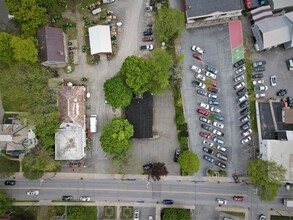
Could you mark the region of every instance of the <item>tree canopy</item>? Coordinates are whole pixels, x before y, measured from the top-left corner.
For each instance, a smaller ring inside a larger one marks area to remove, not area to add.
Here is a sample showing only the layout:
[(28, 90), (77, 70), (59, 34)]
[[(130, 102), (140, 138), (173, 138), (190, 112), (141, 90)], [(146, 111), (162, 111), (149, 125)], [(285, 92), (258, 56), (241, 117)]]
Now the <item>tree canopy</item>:
[(185, 21), (183, 12), (179, 11), (178, 9), (170, 8), (162, 8), (160, 9), (159, 9), (157, 14), (156, 16), (155, 25), (156, 29), (156, 33), (160, 41), (168, 42), (168, 43), (175, 39), (178, 36), (184, 31), (184, 25)]
[(273, 201), (277, 195), (277, 192), (280, 186), (281, 186), (281, 182), (285, 180), (285, 176), (286, 170), (282, 165), (278, 165), (276, 162), (272, 161), (268, 161), (260, 159), (258, 159), (253, 161), (249, 161), (247, 165), (247, 174), (249, 178), (249, 181), (254, 185), (255, 185), (258, 190), (259, 193), (258, 193), (260, 200), (265, 201)]
[(4, 215), (8, 210), (12, 208), (12, 201), (11, 199), (6, 192), (0, 189), (0, 216)]
[(134, 133), (133, 126), (129, 123), (127, 119), (118, 118), (114, 118), (103, 127), (101, 136), (100, 140), (101, 142), (101, 146), (105, 152), (109, 153), (115, 156), (117, 156), (120, 154), (125, 154), (129, 149), (131, 145), (131, 144), (130, 140)]
[(12, 39), (12, 35), (9, 34), (4, 32), (0, 32), (0, 61), (1, 61), (7, 64), (10, 64), (14, 62), (14, 54), (10, 45), (11, 39)]
[(162, 220), (173, 220), (177, 219), (184, 220), (190, 220), (192, 219), (190, 211), (191, 210), (179, 208), (164, 208), (162, 212), (163, 213)]
[(149, 177), (153, 179), (155, 181), (159, 181), (161, 178), (161, 176), (166, 176), (168, 175), (168, 171), (166, 166), (165, 163), (157, 162), (158, 163), (153, 163), (153, 166), (149, 173)]
[(131, 89), (127, 86), (122, 76), (116, 76), (112, 78), (107, 80), (104, 84), (104, 86), (105, 98), (108, 102), (113, 108), (117, 108), (121, 107), (124, 108), (128, 106), (131, 102), (132, 98), (132, 93)]
[(185, 151), (181, 153), (178, 158), (178, 162), (182, 170), (188, 173), (189, 174), (193, 174), (198, 172), (199, 171), (200, 161), (197, 155), (195, 154), (191, 151)]

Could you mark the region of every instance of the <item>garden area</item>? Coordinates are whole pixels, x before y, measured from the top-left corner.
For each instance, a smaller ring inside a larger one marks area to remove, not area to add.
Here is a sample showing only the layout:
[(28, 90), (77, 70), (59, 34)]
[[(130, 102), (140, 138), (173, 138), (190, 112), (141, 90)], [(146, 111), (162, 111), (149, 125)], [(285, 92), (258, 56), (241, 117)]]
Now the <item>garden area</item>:
[(104, 209), (104, 218), (107, 219), (115, 219), (116, 217), (116, 207), (112, 206), (105, 206)]
[(131, 207), (123, 206), (121, 209), (121, 216), (120, 216), (122, 220), (128, 220), (133, 219), (133, 207)]

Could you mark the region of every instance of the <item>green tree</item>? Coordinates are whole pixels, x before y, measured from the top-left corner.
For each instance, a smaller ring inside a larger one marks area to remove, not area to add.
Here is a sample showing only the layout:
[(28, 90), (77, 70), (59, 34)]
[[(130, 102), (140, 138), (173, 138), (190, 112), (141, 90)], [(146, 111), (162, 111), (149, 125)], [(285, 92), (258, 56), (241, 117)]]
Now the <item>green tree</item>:
[(184, 30), (184, 25), (185, 21), (183, 12), (179, 11), (178, 9), (170, 8), (160, 8), (156, 16), (155, 25), (156, 29), (156, 33), (160, 41), (168, 42), (169, 43), (181, 34)]
[(146, 65), (147, 71), (149, 74), (149, 79), (147, 84), (148, 90), (149, 92), (154, 93), (160, 93), (166, 91), (169, 87), (169, 79), (168, 72), (172, 64), (172, 59), (170, 55), (166, 52), (166, 50), (161, 49), (157, 49), (153, 51), (153, 52), (148, 58), (146, 61)]
[(2, 190), (0, 190), (0, 216), (4, 215), (4, 214), (12, 208), (12, 200), (11, 200), (6, 192)]
[(162, 220), (173, 220), (177, 219), (184, 220), (190, 220), (192, 219), (190, 211), (191, 210), (179, 208), (164, 208), (162, 212), (163, 213)]
[(161, 178), (161, 176), (166, 176), (168, 175), (168, 171), (166, 166), (165, 163), (157, 162), (158, 163), (153, 163), (153, 166), (149, 173), (149, 178), (151, 178), (155, 181), (159, 181)]
[(9, 34), (4, 32), (0, 32), (0, 61), (1, 61), (7, 64), (10, 64), (14, 62), (14, 54), (10, 45), (10, 42), (12, 38), (12, 35)]
[(286, 170), (282, 165), (278, 165), (276, 162), (272, 161), (268, 161), (260, 159), (258, 159), (253, 161), (249, 161), (247, 165), (247, 174), (251, 183), (256, 186), (256, 187), (259, 191), (259, 196), (260, 200), (265, 201), (272, 201), (276, 198), (278, 189), (281, 185), (281, 182), (285, 180), (285, 176)]
[(178, 158), (178, 162), (182, 170), (190, 174), (193, 174), (198, 172), (199, 170), (200, 161), (197, 155), (195, 154), (191, 151), (185, 151), (181, 153)]
[(40, 7), (36, 1), (37, 0), (5, 0), (5, 3), (10, 12), (10, 13), (14, 15), (16, 20), (20, 22), (22, 25), (22, 30), (26, 37), (27, 36), (33, 36), (36, 32), (38, 28), (43, 26), (45, 24), (46, 18), (46, 9), (42, 7)]
[(38, 51), (36, 48), (34, 42), (29, 39), (22, 39), (18, 37), (13, 36), (10, 42), (10, 45), (12, 49), (14, 55), (15, 60), (24, 63), (28, 63), (26, 62), (32, 63), (36, 63), (38, 60)]
[(121, 69), (121, 73), (127, 85), (137, 94), (141, 94), (147, 91), (148, 91), (147, 83), (149, 82), (150, 77), (150, 73), (146, 71), (146, 63), (144, 59), (136, 56), (130, 56), (125, 59), (125, 60), (122, 65)]
[(124, 108), (128, 106), (131, 102), (132, 98), (132, 93), (131, 89), (127, 86), (122, 76), (116, 76), (110, 79), (109, 79), (104, 83), (104, 87), (105, 97), (109, 104), (115, 109), (120, 107)]
[(117, 156), (121, 154), (125, 154), (129, 149), (131, 145), (130, 140), (134, 133), (133, 127), (128, 121), (128, 120), (120, 118), (114, 118), (103, 127), (101, 136), (100, 140), (101, 142), (101, 146), (105, 152), (109, 153), (115, 156)]

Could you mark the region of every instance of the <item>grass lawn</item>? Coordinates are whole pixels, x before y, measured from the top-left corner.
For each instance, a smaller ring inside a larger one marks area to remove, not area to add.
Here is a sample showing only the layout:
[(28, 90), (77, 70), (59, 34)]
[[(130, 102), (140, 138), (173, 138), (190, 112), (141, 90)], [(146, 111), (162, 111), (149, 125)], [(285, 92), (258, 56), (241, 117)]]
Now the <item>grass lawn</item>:
[(271, 220), (291, 220), (293, 219), (289, 216), (271, 216)]
[(13, 214), (14, 217), (19, 217), (19, 219), (26, 219), (33, 220), (37, 220), (38, 212), (39, 207), (35, 206), (28, 207), (22, 206), (16, 206), (18, 207), (13, 207), (13, 209), (15, 212)]
[(121, 215), (121, 219), (132, 219), (133, 217), (133, 207), (127, 207), (123, 206), (122, 208)]
[(5, 111), (10, 111), (21, 112), (26, 110), (22, 107), (21, 102), (22, 104), (21, 100), (17, 99), (11, 99), (11, 97), (8, 97), (2, 96), (2, 101), (3, 107)]
[(97, 218), (97, 207), (95, 206), (70, 206), (72, 207), (68, 207), (67, 212), (68, 218), (66, 219), (71, 220), (78, 220), (76, 219), (83, 220), (96, 220)]
[(116, 207), (112, 206), (105, 206), (104, 209), (104, 218), (109, 219), (115, 219), (116, 209)]
[(0, 156), (0, 177), (6, 177), (11, 175), (16, 172), (19, 172), (19, 169), (20, 165), (18, 161), (13, 161), (6, 158), (2, 156)]

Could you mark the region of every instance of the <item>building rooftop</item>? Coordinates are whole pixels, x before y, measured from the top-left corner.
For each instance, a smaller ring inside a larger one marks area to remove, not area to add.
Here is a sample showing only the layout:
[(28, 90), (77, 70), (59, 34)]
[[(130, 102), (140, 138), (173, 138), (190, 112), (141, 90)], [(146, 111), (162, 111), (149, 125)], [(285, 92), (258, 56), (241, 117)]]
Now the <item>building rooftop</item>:
[(271, 0), (272, 4), (273, 11), (274, 10), (279, 10), (290, 7), (293, 7), (293, 0)]
[(89, 33), (91, 55), (100, 54), (108, 54), (112, 53), (112, 47), (110, 31), (110, 26), (106, 25), (98, 25), (91, 27), (88, 29)]
[(286, 124), (293, 124), (293, 109), (289, 108), (283, 108), (283, 122)]

